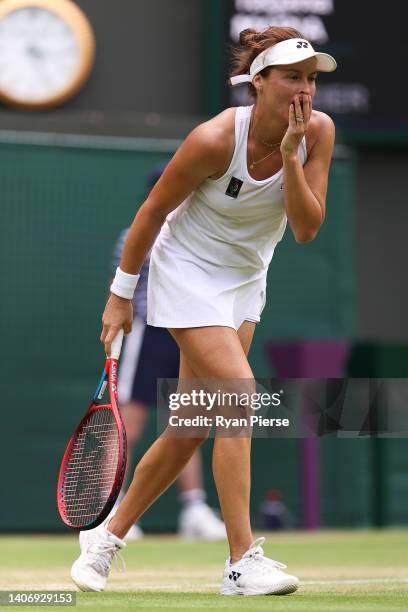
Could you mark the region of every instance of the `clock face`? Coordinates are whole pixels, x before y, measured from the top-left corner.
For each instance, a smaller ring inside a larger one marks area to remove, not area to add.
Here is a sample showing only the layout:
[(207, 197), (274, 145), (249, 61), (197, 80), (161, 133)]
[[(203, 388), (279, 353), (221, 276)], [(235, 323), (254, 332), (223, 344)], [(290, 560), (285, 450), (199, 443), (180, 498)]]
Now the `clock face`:
[(0, 89), (11, 98), (30, 103), (41, 102), (59, 94), (73, 79), (79, 68), (81, 60), (80, 48), (74, 33), (62, 17), (51, 11), (43, 8), (33, 6), (15, 10), (7, 14), (0, 19)]

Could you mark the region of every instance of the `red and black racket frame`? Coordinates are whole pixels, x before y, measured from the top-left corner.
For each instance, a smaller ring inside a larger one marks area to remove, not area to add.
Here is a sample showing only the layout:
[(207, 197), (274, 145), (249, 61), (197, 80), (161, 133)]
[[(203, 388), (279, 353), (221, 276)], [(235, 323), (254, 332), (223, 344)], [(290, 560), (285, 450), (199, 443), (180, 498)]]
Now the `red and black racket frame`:
[[(57, 489), (57, 505), (62, 521), (69, 527), (73, 529), (87, 530), (95, 528), (104, 521), (112, 509), (116, 501), (121, 490), (126, 469), (127, 453), (127, 447), (126, 432), (117, 404), (117, 393), (118, 359), (112, 358), (108, 358), (106, 362), (99, 382), (90, 405), (87, 411), (74, 432), (69, 442), (63, 457), (59, 473)], [(73, 525), (67, 517), (65, 509), (65, 503), (63, 491), (63, 486), (65, 475), (69, 469), (69, 460), (72, 450), (74, 441), (87, 421), (93, 411), (109, 408), (112, 410), (118, 430), (119, 442), (119, 459), (114, 482), (111, 492), (103, 508), (96, 519), (88, 524), (84, 525)], [(100, 404), (107, 386), (109, 391), (110, 404)]]

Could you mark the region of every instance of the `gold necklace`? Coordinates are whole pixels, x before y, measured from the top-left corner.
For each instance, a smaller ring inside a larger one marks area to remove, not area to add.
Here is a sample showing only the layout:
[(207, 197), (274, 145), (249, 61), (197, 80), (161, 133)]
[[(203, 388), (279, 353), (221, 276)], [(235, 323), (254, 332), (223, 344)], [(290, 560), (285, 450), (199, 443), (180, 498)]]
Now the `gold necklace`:
[(272, 155), (279, 147), (281, 143), (279, 143), (274, 150), (273, 150), (264, 157), (259, 160), (255, 161), (253, 155), (253, 151), (251, 151), (252, 163), (251, 161), (250, 168), (251, 170), (257, 165)]
[[(254, 159), (254, 155), (253, 153), (254, 149), (253, 144), (252, 142), (252, 147), (250, 147), (250, 151), (252, 159), (252, 161), (249, 166), (251, 170), (257, 165), (264, 161), (274, 153), (275, 153), (278, 148), (280, 147), (281, 143), (281, 142), (273, 144), (270, 144), (263, 141), (261, 141), (263, 145), (270, 147), (274, 147), (272, 151), (262, 158), (256, 161)], [(249, 138), (251, 134), (251, 128), (253, 133), (253, 118), (254, 114), (252, 113), (255, 111), (252, 111), (251, 116), (249, 130)]]

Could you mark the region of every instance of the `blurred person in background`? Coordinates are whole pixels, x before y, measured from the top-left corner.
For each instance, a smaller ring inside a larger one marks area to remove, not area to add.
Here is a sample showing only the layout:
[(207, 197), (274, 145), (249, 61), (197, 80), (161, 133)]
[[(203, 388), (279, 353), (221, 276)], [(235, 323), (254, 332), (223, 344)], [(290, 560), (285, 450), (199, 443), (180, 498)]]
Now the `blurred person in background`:
[[(132, 327), (132, 298), (144, 259), (152, 247), (148, 292), (148, 324), (169, 329), (180, 349), (179, 388), (192, 379), (211, 379), (233, 383), (238, 391), (254, 391), (254, 376), (247, 358), (255, 329), (265, 304), (266, 276), (276, 245), (282, 238), (288, 221), (297, 243), (304, 243), (314, 239), (324, 220), (328, 178), (335, 137), (334, 123), (326, 114), (312, 110), (318, 71), (334, 71), (337, 63), (331, 56), (316, 52), (300, 32), (292, 28), (270, 26), (263, 32), (248, 30), (241, 32), (231, 84), (248, 83), (254, 99), (254, 105), (228, 109), (194, 129), (181, 145), (136, 215), (128, 235), (103, 316), (102, 340), (107, 356), (111, 351), (111, 343), (122, 327), (127, 335)], [(220, 588), (221, 595), (292, 594), (298, 587), (300, 580), (284, 571), (286, 566), (265, 556), (262, 546), (264, 538), (253, 541), (250, 514), (250, 435), (230, 437), (216, 435), (213, 449), (213, 472), (228, 537), (229, 549)], [(104, 590), (114, 556), (125, 546), (123, 539), (130, 528), (179, 475), (209, 433), (177, 437), (163, 435), (157, 438), (136, 467), (133, 480), (115, 515), (93, 530), (82, 532), (81, 553), (71, 568), (71, 579), (83, 590)]]
[[(127, 447), (128, 459), (124, 481), (125, 490), (135, 445), (142, 435), (150, 407), (155, 406), (157, 399), (156, 383), (158, 378), (177, 378), (179, 371), (179, 349), (175, 341), (166, 329), (147, 325), (147, 291), (150, 256), (149, 251), (141, 269), (139, 282), (133, 298), (133, 324), (131, 333), (126, 336), (122, 352), (118, 383), (118, 398), (127, 436)], [(201, 452), (198, 448), (176, 481), (180, 490), (179, 500), (182, 506), (178, 523), (178, 531), (181, 536), (187, 539), (217, 540), (226, 539), (225, 524), (207, 504), (203, 481)], [(114, 275), (120, 263), (123, 247), (130, 228), (122, 230), (114, 249), (112, 265)], [(152, 189), (165, 169), (166, 163), (161, 163), (152, 170), (147, 183), (148, 192)], [(143, 533), (139, 525), (135, 523), (128, 532), (124, 540), (131, 541), (142, 537)], [(113, 516), (124, 494), (124, 490), (120, 495), (112, 511)]]

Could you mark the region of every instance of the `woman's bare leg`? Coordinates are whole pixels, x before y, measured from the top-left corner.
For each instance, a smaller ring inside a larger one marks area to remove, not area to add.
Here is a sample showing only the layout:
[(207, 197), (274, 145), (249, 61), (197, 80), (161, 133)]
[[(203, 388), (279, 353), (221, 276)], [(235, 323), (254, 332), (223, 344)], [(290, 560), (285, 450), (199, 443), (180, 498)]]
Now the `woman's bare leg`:
[[(142, 436), (148, 416), (149, 407), (145, 404), (134, 400), (121, 406), (120, 411), (126, 432), (127, 444), (127, 454), (128, 460), (123, 481), (123, 490), (126, 490), (130, 474), (129, 473), (135, 446)], [(203, 489), (202, 464), (200, 450), (198, 449), (192, 456), (190, 460), (180, 474), (177, 481), (177, 485), (182, 493), (190, 490)]]
[(111, 520), (108, 527), (109, 531), (121, 538), (125, 536), (130, 528), (152, 504), (176, 479), (202, 441), (201, 439), (184, 439), (165, 437), (160, 437), (152, 445), (142, 458), (136, 468), (132, 482), (123, 499), (116, 513)]
[[(247, 437), (215, 437), (213, 453), (213, 472), (229, 542), (231, 561), (236, 562), (248, 549), (253, 539), (250, 523), (249, 505), (250, 501), (250, 455), (251, 439)], [(194, 361), (194, 371), (202, 372), (201, 377), (217, 377), (225, 379), (253, 378), (247, 359), (248, 353), (256, 324), (249, 322), (244, 322), (237, 334), (232, 330), (228, 331), (228, 349), (220, 341), (219, 328), (211, 328), (215, 331), (208, 338), (208, 343), (201, 342), (200, 334), (193, 333), (197, 330), (173, 330), (173, 334), (186, 354)], [(230, 477), (233, 468), (234, 478)]]
[[(120, 538), (124, 537), (130, 527), (177, 477), (204, 438), (178, 438), (162, 437), (157, 439), (143, 457), (136, 468), (133, 480), (117, 512), (109, 524), (109, 530)], [(253, 379), (252, 373), (238, 335), (233, 329), (222, 327), (171, 330), (181, 349), (180, 378)], [(217, 443), (215, 477), (220, 488), (220, 501), (226, 523), (231, 523), (226, 532), (231, 535), (230, 546), (232, 559), (241, 557), (253, 539), (249, 527), (249, 446), (248, 439), (238, 438), (233, 439), (219, 439)], [(238, 454), (242, 464), (243, 482), (228, 490), (223, 474), (230, 473), (231, 466)], [(232, 509), (236, 501), (234, 494), (241, 497), (238, 514)], [(228, 463), (222, 468), (219, 457)], [(245, 328), (240, 335), (249, 335)], [(244, 485), (244, 494), (237, 490)], [(235, 441), (235, 445), (229, 443)]]
[[(159, 437), (146, 452), (136, 467), (132, 481), (116, 513), (109, 523), (109, 530), (120, 538), (124, 537), (129, 529), (164, 491), (173, 483), (188, 463), (196, 450), (204, 440), (204, 438), (185, 438)], [(179, 380), (195, 378), (195, 374), (188, 367), (186, 361), (180, 358)]]

